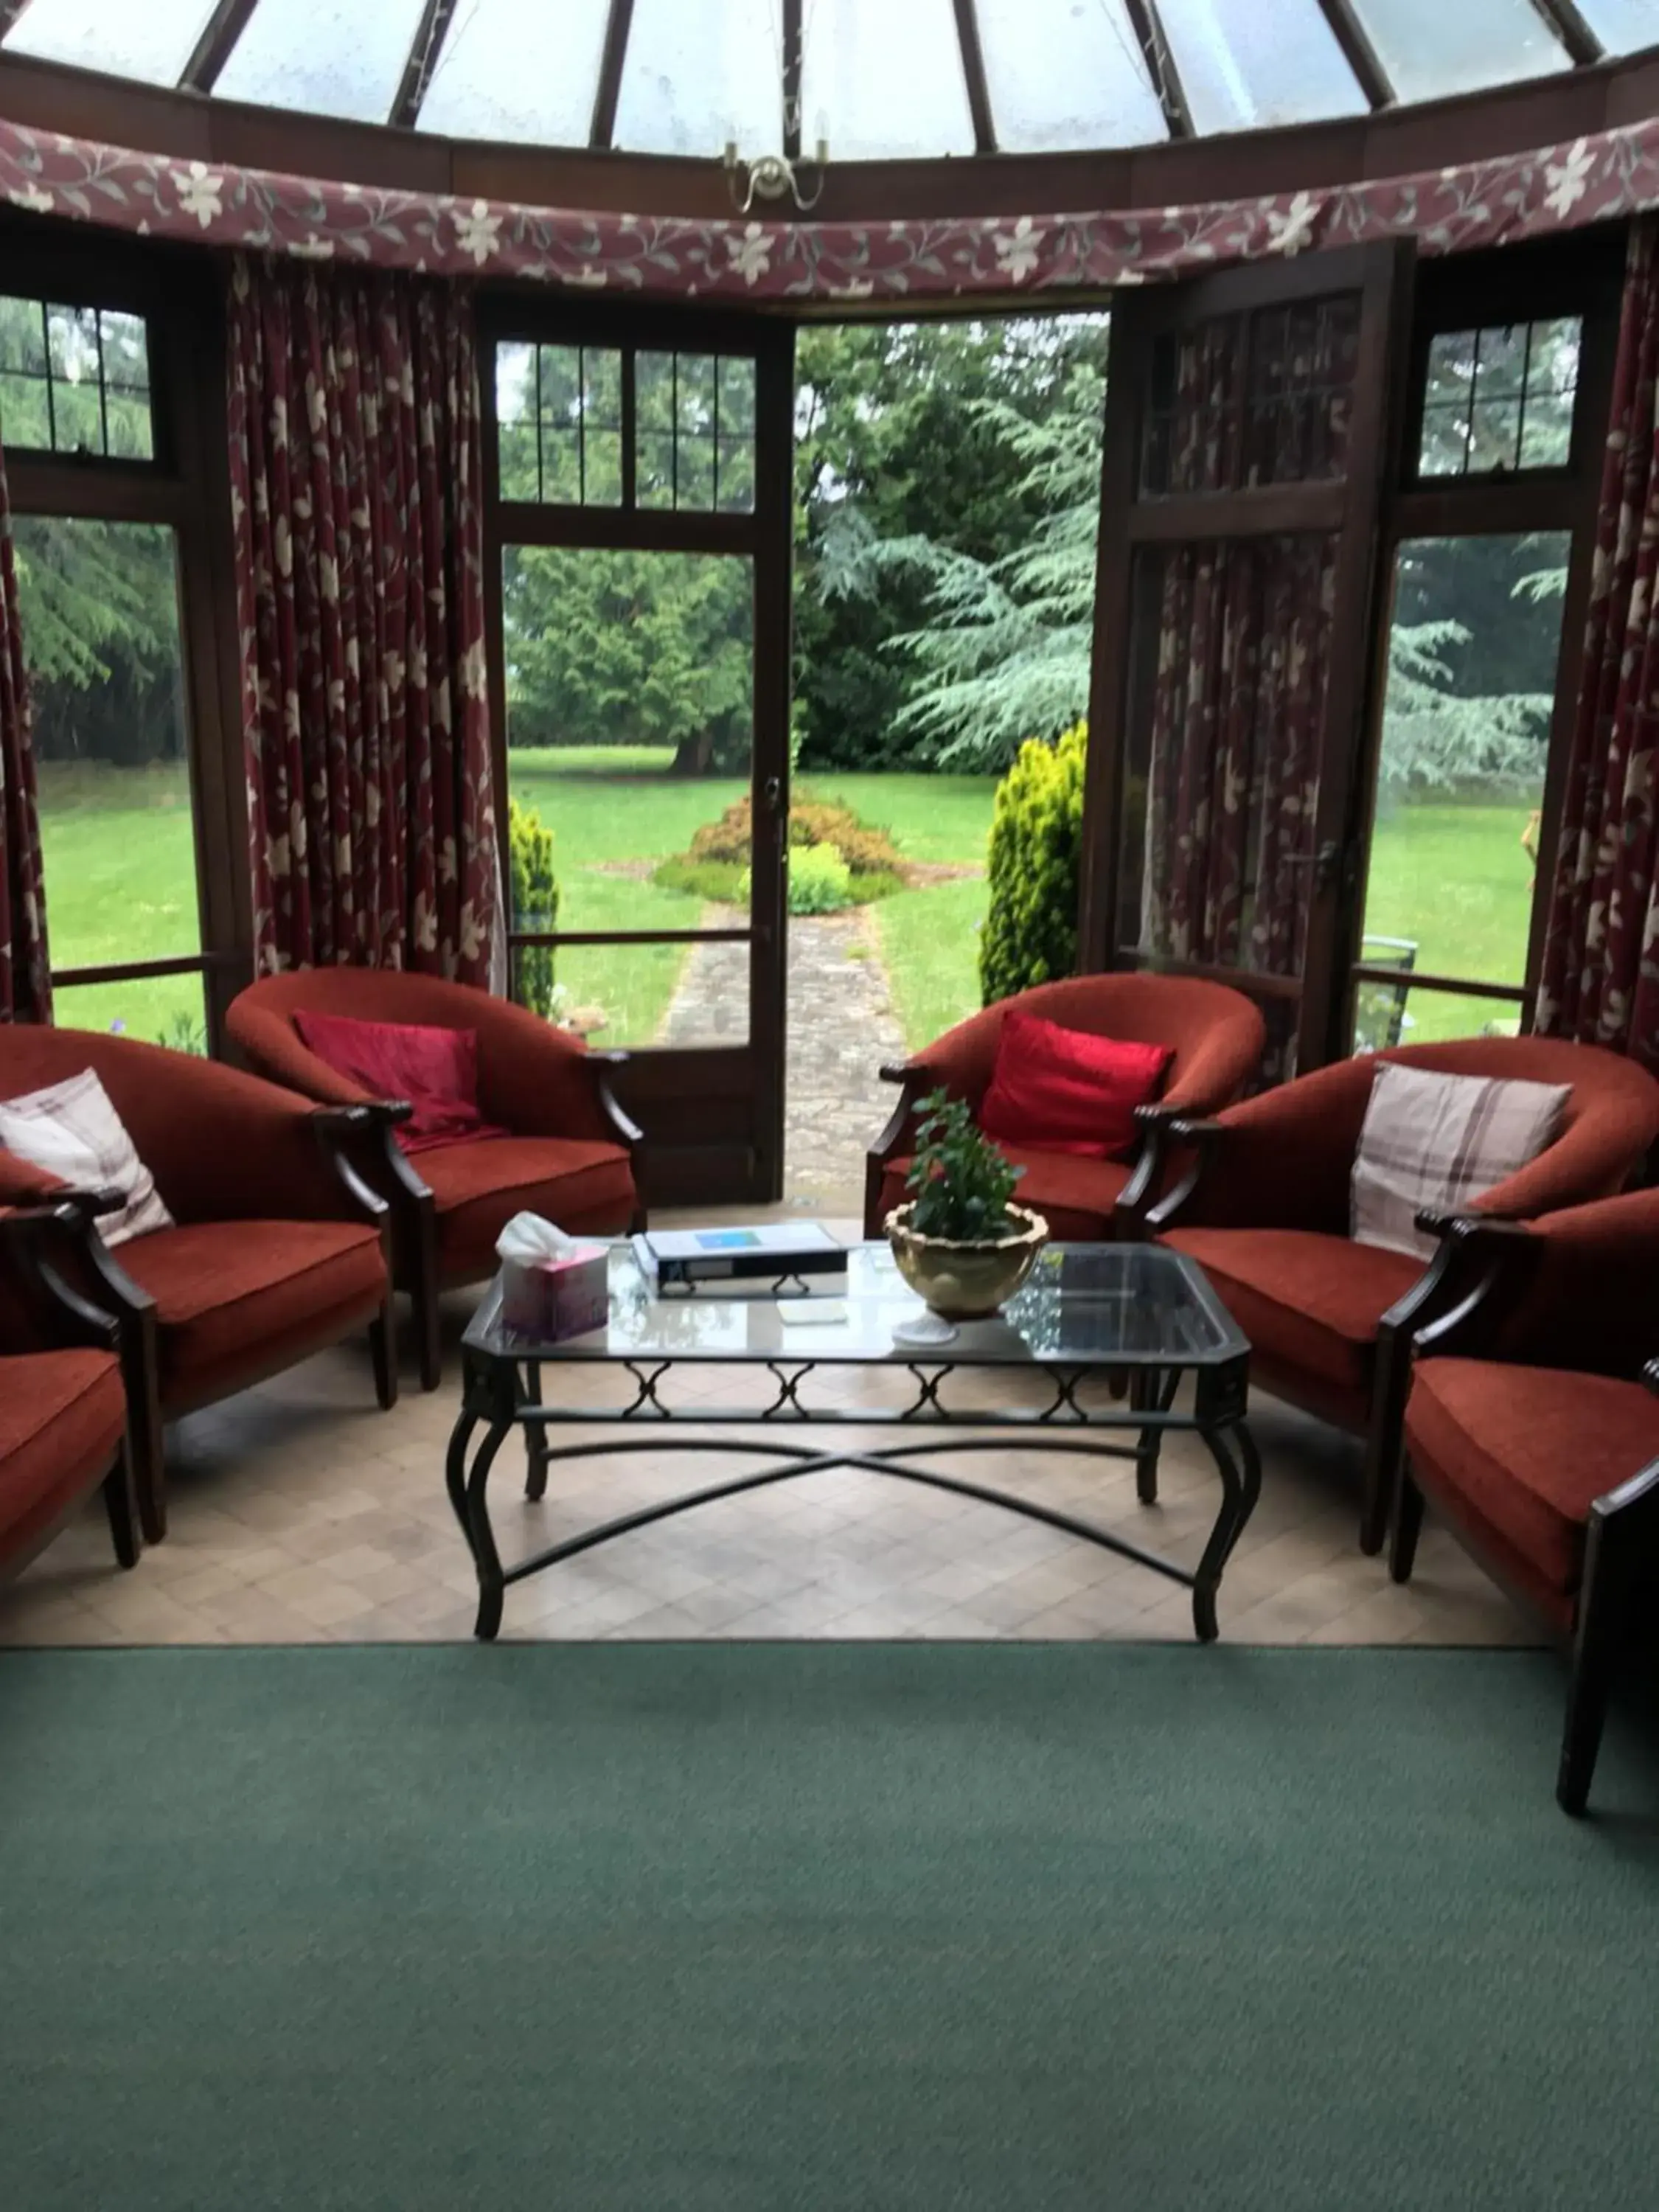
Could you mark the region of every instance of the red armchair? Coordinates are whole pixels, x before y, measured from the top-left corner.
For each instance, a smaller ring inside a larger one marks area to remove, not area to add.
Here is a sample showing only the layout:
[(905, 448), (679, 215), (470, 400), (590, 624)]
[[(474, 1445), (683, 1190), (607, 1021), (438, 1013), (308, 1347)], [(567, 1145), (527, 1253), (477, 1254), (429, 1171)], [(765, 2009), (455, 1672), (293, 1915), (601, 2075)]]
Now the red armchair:
[(1659, 1364), (1650, 1357), (1659, 1342), (1659, 1192), (1649, 1191), (1558, 1212), (1531, 1225), (1464, 1219), (1445, 1231), (1457, 1303), (1417, 1335), (1396, 1493), (1391, 1571), (1397, 1583), (1410, 1578), (1426, 1492), (1463, 1542), (1499, 1580), (1571, 1644), (1570, 1686), (1557, 1781), (1558, 1802), (1572, 1814), (1584, 1810), (1613, 1671), (1638, 1613), (1650, 1613), (1659, 1568)]
[(866, 1158), (865, 1235), (878, 1237), (887, 1213), (905, 1200), (904, 1183), (915, 1148), (915, 1111), (921, 1097), (939, 1087), (978, 1107), (992, 1081), (1004, 1017), (1014, 1008), (1079, 1032), (1174, 1048), (1160, 1099), (1139, 1113), (1146, 1141), (1136, 1162), (1103, 1161), (1003, 1146), (1010, 1158), (1025, 1169), (1017, 1192), (1019, 1201), (1043, 1216), (1055, 1238), (1093, 1242), (1112, 1235), (1115, 1216), (1133, 1213), (1154, 1189), (1163, 1133), (1176, 1119), (1211, 1114), (1238, 1097), (1257, 1069), (1264, 1039), (1263, 1018), (1251, 1000), (1229, 988), (1211, 982), (1147, 974), (1095, 974), (1036, 987), (965, 1019), (908, 1063), (882, 1067), (883, 1079), (902, 1085), (896, 1110)]
[(1188, 1173), (1146, 1216), (1148, 1231), (1197, 1260), (1252, 1344), (1252, 1380), (1366, 1440), (1361, 1546), (1374, 1553), (1385, 1536), (1409, 1368), (1410, 1332), (1433, 1319), (1445, 1272), (1445, 1247), (1432, 1263), (1350, 1238), (1350, 1177), (1376, 1058), (1452, 1073), (1571, 1085), (1572, 1091), (1558, 1138), (1528, 1166), (1487, 1193), (1471, 1210), (1489, 1217), (1530, 1218), (1619, 1192), (1659, 1133), (1659, 1085), (1634, 1062), (1591, 1047), (1533, 1038), (1479, 1039), (1393, 1049), (1333, 1065), (1233, 1108), (1209, 1123), (1174, 1123), (1171, 1141), (1191, 1151)]
[[(441, 1373), (440, 1291), (493, 1274), (495, 1240), (506, 1221), (522, 1208), (540, 1213), (571, 1233), (612, 1234), (644, 1225), (635, 1168), (641, 1133), (617, 1107), (606, 1078), (625, 1055), (597, 1054), (525, 1009), (465, 985), (397, 972), (336, 968), (292, 971), (258, 981), (236, 998), (227, 1016), (230, 1036), (257, 1071), (316, 1100), (372, 1109), (375, 1125), (370, 1145), (353, 1154), (357, 1166), (391, 1206), (394, 1283), (411, 1297), (424, 1389), (435, 1389)], [(479, 1105), (486, 1121), (512, 1132), (509, 1136), (435, 1146), (408, 1158), (392, 1140), (401, 1103), (383, 1100), (330, 1067), (305, 1045), (294, 1023), (298, 1012), (473, 1030), (478, 1038)]]
[[(83, 1211), (57, 1240), (77, 1288), (116, 1317), (143, 1533), (152, 1542), (166, 1534), (164, 1422), (227, 1396), (367, 1326), (381, 1406), (396, 1401), (396, 1362), (386, 1247), (386, 1207), (351, 1168), (343, 1152), (366, 1117), (327, 1109), (210, 1060), (105, 1034), (13, 1025), (0, 1033), (0, 1098), (21, 1095), (92, 1067), (97, 1073), (176, 1224), (106, 1249)], [(30, 1203), (62, 1196), (62, 1187), (37, 1167), (0, 1150), (0, 1202)]]
[(118, 1563), (125, 1569), (136, 1564), (140, 1548), (115, 1321), (80, 1299), (53, 1276), (40, 1248), (49, 1222), (68, 1230), (76, 1224), (72, 1208), (0, 1210), (0, 1577), (11, 1578), (53, 1538), (95, 1486), (102, 1490)]

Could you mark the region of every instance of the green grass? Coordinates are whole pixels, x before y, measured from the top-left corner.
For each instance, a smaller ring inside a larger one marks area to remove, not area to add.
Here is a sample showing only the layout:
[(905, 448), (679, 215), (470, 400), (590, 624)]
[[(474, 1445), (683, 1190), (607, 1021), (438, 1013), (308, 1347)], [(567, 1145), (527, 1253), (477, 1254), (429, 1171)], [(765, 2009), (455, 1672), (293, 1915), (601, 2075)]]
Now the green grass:
[[(1366, 933), (1415, 939), (1417, 970), (1514, 984), (1522, 981), (1534, 881), (1534, 869), (1519, 841), (1531, 809), (1523, 802), (1436, 800), (1379, 808), (1367, 886)], [(1426, 1042), (1475, 1033), (1487, 1023), (1513, 1023), (1517, 1010), (1500, 1002), (1417, 989), (1409, 995), (1407, 1042)]]
[[(198, 949), (194, 858), (186, 773), (181, 763), (125, 771), (88, 763), (44, 764), (39, 771), (52, 951), (58, 969), (170, 956)], [(744, 793), (741, 778), (673, 778), (664, 748), (621, 747), (516, 751), (510, 756), (514, 796), (538, 808), (555, 833), (562, 928), (580, 931), (696, 927), (709, 900), (735, 889), (696, 878), (680, 885), (606, 872), (606, 863), (659, 864), (686, 850), (693, 832)], [(1507, 982), (1520, 978), (1529, 921), (1534, 871), (1518, 841), (1529, 810), (1523, 802), (1436, 800), (1382, 809), (1373, 842), (1366, 908), (1367, 931), (1416, 940), (1418, 969)], [(919, 1048), (978, 1006), (976, 926), (985, 909), (986, 882), (978, 876), (895, 891), (876, 908), (883, 955), (908, 1043)], [(995, 781), (988, 777), (824, 772), (799, 778), (796, 794), (842, 802), (890, 834), (908, 860), (933, 863), (982, 862)], [(602, 1006), (608, 1018), (597, 1042), (642, 1045), (653, 1040), (690, 953), (684, 945), (571, 947), (560, 951), (557, 973), (574, 1005)], [(57, 1012), (64, 1024), (157, 1036), (203, 1012), (199, 980), (191, 975), (60, 991)], [(1419, 990), (1411, 994), (1409, 1039), (1428, 1042), (1513, 1018), (1503, 1004)]]
[[(197, 953), (200, 949), (195, 858), (186, 765), (180, 762), (126, 770), (88, 763), (46, 763), (37, 769), (50, 946), (54, 969), (86, 967)], [(79, 987), (57, 993), (56, 1018), (61, 1025), (104, 1030), (118, 1022), (134, 1036), (156, 1039), (183, 1018), (199, 1024), (204, 1013), (201, 980), (189, 975), (126, 983)]]

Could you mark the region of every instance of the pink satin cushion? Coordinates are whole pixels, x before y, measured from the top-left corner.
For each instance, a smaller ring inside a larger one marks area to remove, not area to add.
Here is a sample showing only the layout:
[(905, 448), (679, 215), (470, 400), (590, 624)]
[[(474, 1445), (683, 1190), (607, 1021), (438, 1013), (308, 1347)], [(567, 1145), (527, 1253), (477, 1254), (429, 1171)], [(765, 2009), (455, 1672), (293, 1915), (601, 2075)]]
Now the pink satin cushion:
[(980, 1109), (979, 1121), (986, 1133), (1009, 1144), (1095, 1158), (1127, 1158), (1139, 1143), (1133, 1111), (1156, 1097), (1173, 1053), (1169, 1047), (1127, 1042), (1070, 1030), (1028, 1014), (1012, 1011), (1003, 1020), (993, 1080)]
[(332, 1070), (359, 1083), (380, 1098), (407, 1100), (415, 1110), (396, 1133), (399, 1146), (408, 1154), (442, 1144), (509, 1133), (484, 1121), (477, 1104), (477, 1040), (476, 1031), (438, 1026), (386, 1024), (301, 1012), (293, 1017), (302, 1042)]

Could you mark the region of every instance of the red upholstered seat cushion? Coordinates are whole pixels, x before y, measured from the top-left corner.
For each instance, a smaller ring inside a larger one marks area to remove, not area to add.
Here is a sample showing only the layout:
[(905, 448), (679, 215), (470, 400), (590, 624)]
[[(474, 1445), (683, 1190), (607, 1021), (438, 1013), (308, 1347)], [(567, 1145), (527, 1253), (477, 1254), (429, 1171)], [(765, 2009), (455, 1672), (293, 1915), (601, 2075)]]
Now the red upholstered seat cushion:
[(599, 1141), (507, 1136), (489, 1145), (442, 1146), (422, 1155), (419, 1172), (434, 1194), (438, 1218), (441, 1273), (452, 1282), (472, 1279), (495, 1272), (495, 1242), (506, 1221), (519, 1210), (532, 1211), (572, 1233), (614, 1234), (628, 1230), (638, 1203), (629, 1158), (623, 1147)]
[(1425, 1359), (1416, 1369), (1406, 1416), (1407, 1447), (1420, 1483), (1479, 1539), (1496, 1531), (1500, 1568), (1511, 1554), (1545, 1590), (1569, 1597), (1578, 1589), (1585, 1527), (1592, 1502), (1659, 1457), (1659, 1401), (1638, 1383), (1579, 1372), (1450, 1358)]
[(1420, 1279), (1424, 1267), (1417, 1259), (1337, 1237), (1304, 1231), (1197, 1229), (1169, 1231), (1161, 1241), (1195, 1259), (1266, 1365), (1306, 1376), (1352, 1401), (1358, 1413), (1368, 1397), (1379, 1322), (1389, 1307)]
[(986, 1133), (1009, 1145), (1097, 1159), (1127, 1157), (1139, 1145), (1133, 1110), (1154, 1098), (1174, 1052), (1164, 1045), (1127, 1042), (1068, 1029), (1040, 1018), (1011, 1009), (1002, 1022), (992, 1081), (979, 1109), (978, 1121)]
[(118, 1262), (156, 1304), (162, 1406), (206, 1394), (207, 1385), (234, 1387), (235, 1376), (276, 1370), (284, 1352), (345, 1331), (355, 1316), (371, 1319), (386, 1296), (386, 1278), (379, 1233), (374, 1228), (329, 1223), (254, 1220), (191, 1224), (139, 1238), (119, 1248)]
[[(1014, 1192), (1015, 1201), (1041, 1214), (1056, 1241), (1097, 1242), (1107, 1237), (1114, 1209), (1133, 1170), (1130, 1164), (1041, 1149), (1030, 1149), (1004, 1142), (999, 1147), (1012, 1162), (1025, 1170)], [(903, 1185), (912, 1162), (906, 1157), (888, 1163), (884, 1170), (880, 1204), (883, 1215), (906, 1202), (909, 1194)]]
[(378, 1097), (407, 1100), (415, 1110), (397, 1133), (397, 1141), (407, 1154), (434, 1146), (505, 1133), (485, 1121), (478, 1106), (477, 1039), (476, 1030), (430, 1025), (380, 1023), (301, 1011), (294, 1015), (295, 1026), (305, 1044), (331, 1069), (364, 1085)]
[(27, 1549), (112, 1462), (125, 1426), (125, 1402), (118, 1364), (112, 1355), (94, 1350), (67, 1350), (0, 1358), (0, 1559)]

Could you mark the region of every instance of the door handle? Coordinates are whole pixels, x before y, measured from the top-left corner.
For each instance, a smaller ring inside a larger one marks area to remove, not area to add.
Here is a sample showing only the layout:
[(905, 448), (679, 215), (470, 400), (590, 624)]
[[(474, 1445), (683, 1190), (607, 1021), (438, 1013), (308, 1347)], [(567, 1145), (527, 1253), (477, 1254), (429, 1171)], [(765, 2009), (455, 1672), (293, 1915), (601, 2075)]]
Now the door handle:
[(1341, 880), (1344, 872), (1345, 848), (1339, 841), (1328, 839), (1322, 843), (1314, 854), (1290, 856), (1283, 865), (1312, 869), (1315, 887), (1322, 892), (1332, 889)]

